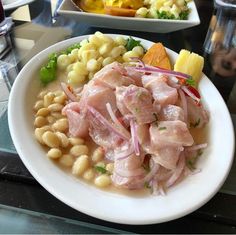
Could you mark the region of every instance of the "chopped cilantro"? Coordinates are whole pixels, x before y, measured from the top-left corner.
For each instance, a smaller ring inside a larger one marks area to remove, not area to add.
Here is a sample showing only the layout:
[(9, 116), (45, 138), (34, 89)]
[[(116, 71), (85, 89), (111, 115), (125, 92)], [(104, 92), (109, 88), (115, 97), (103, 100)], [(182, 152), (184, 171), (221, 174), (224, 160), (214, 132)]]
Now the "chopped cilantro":
[(164, 127), (159, 127), (158, 130), (166, 130), (168, 128)]
[(157, 11), (157, 18), (160, 19), (176, 19), (176, 17), (172, 14), (170, 12), (164, 11), (159, 12), (161, 11)]
[(187, 167), (191, 170), (195, 170), (196, 169), (195, 165), (196, 161), (196, 157), (190, 159), (189, 158), (186, 162)]
[(142, 168), (143, 167), (145, 171), (149, 172), (150, 170), (150, 168), (148, 164), (142, 164)]
[(131, 51), (134, 47), (138, 46), (142, 46), (143, 47), (141, 44), (141, 41), (133, 39), (134, 38), (130, 37), (126, 40), (127, 42), (125, 46), (127, 50), (127, 51)]
[(77, 43), (71, 46), (66, 49), (66, 54), (70, 54), (73, 49), (79, 49), (81, 47), (80, 43)]
[(194, 123), (190, 123), (190, 127), (196, 128), (200, 123), (201, 119), (200, 118)]
[(105, 168), (106, 167), (100, 166), (94, 166), (95, 170), (100, 173), (104, 174), (108, 172)]
[(187, 20), (188, 18), (189, 13), (189, 9), (185, 10), (181, 12), (180, 11), (179, 17), (175, 17), (175, 15), (169, 12), (165, 11), (157, 11), (157, 18), (160, 19), (165, 19), (180, 20)]
[(180, 11), (179, 18), (181, 20), (187, 20), (188, 18), (189, 13), (189, 9), (186, 10), (181, 12)]
[(194, 80), (191, 78), (187, 79), (186, 80), (186, 84), (187, 84), (191, 86), (195, 86), (196, 84), (195, 80)]
[(145, 182), (144, 185), (145, 188), (150, 189), (151, 189), (151, 187), (148, 182)]

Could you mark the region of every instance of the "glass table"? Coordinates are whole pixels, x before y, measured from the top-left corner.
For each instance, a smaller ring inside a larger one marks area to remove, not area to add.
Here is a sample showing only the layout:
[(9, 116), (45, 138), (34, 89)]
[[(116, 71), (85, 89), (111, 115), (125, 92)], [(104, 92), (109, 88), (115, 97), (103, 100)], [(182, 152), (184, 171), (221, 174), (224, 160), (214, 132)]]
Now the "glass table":
[[(92, 26), (83, 22), (75, 22), (71, 19), (56, 13), (61, 1), (51, 0), (36, 0), (27, 5), (7, 10), (5, 15), (12, 18), (14, 24), (10, 31), (5, 35), (7, 46), (5, 53), (1, 55), (0, 62), (0, 151), (0, 233), (7, 233), (124, 233), (236, 233), (236, 162), (234, 162), (230, 174), (222, 188), (208, 203), (196, 211), (182, 218), (166, 223), (151, 225), (136, 226), (117, 224), (96, 219), (72, 209), (55, 198), (39, 185), (24, 166), (16, 152), (10, 136), (7, 120), (7, 106), (10, 89), (18, 73), (30, 58), (45, 48), (67, 38), (93, 33), (99, 31), (106, 33), (115, 33), (135, 36), (162, 43), (167, 47), (177, 52), (185, 48), (205, 56), (207, 60), (203, 45), (213, 11), (213, 1), (207, 0), (195, 0), (201, 20), (201, 24), (192, 28), (165, 34), (118, 30)], [(230, 100), (226, 99), (234, 123), (236, 127), (236, 99), (234, 95)], [(206, 62), (204, 72), (212, 79), (216, 76)]]

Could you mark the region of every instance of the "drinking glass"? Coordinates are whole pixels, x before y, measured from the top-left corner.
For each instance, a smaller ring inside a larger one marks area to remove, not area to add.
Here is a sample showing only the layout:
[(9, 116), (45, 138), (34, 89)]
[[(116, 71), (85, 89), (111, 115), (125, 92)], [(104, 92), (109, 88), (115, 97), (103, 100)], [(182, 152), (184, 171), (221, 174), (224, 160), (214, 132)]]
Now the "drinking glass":
[[(214, 10), (208, 30), (204, 44), (204, 50), (206, 59), (206, 69), (208, 74), (210, 78), (217, 88), (227, 103), (230, 97), (232, 92), (235, 93), (236, 91), (236, 82), (235, 84), (236, 76), (236, 0), (214, 0)], [(236, 102), (236, 97), (233, 97), (235, 100)]]

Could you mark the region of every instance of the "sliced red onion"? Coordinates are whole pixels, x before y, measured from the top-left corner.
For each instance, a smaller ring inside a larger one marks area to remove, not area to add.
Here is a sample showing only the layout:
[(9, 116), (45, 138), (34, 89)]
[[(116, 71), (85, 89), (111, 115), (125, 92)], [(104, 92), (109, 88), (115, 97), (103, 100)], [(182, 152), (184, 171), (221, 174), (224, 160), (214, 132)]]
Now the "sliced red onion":
[(149, 182), (153, 179), (157, 172), (160, 167), (160, 165), (154, 162), (152, 167), (151, 168), (150, 172), (145, 176), (144, 181), (145, 182)]
[(180, 156), (180, 157), (177, 167), (174, 172), (172, 176), (167, 180), (165, 185), (167, 188), (173, 185), (180, 177), (184, 169), (185, 165), (185, 156), (183, 152), (182, 152)]
[(194, 94), (185, 86), (181, 86), (181, 89), (194, 100), (198, 103), (200, 102), (200, 99), (199, 98), (194, 95), (196, 94)]
[(188, 121), (188, 113), (187, 102), (186, 97), (184, 93), (181, 89), (178, 90), (180, 97), (181, 101), (184, 114), (184, 119), (187, 124)]
[(130, 139), (130, 133), (125, 128), (119, 121), (114, 113), (110, 104), (111, 103), (107, 103), (106, 106), (108, 112), (112, 120), (124, 135), (129, 139)]
[(157, 67), (147, 66), (147, 64), (144, 68), (142, 67), (134, 67), (134, 71), (135, 70), (142, 72), (160, 73), (168, 75), (171, 75), (186, 79), (190, 79), (191, 77), (192, 76), (183, 73), (170, 70), (158, 68)]
[(146, 67), (145, 66), (144, 62), (138, 57), (130, 57), (130, 59), (134, 61), (138, 61), (142, 68)]
[(137, 127), (133, 119), (131, 119), (130, 123), (131, 137), (132, 143), (134, 147), (135, 154), (138, 156), (140, 155), (139, 142), (138, 143), (137, 132)]
[(202, 143), (204, 144), (195, 145), (190, 147), (186, 147), (186, 150), (189, 151), (194, 151), (206, 148), (208, 146), (207, 143)]
[(105, 119), (103, 115), (100, 114), (97, 110), (90, 106), (87, 106), (88, 111), (96, 118), (97, 118), (97, 120), (105, 126), (111, 131), (115, 133), (121, 138), (125, 140), (129, 140), (129, 138), (128, 138), (122, 133), (114, 127), (113, 126), (113, 125), (109, 123), (109, 121)]
[(131, 146), (131, 148), (127, 149), (127, 151), (121, 151), (115, 155), (115, 159), (118, 160), (122, 160), (127, 158), (133, 154), (134, 154), (134, 150)]
[(70, 100), (76, 102), (77, 100), (76, 96), (69, 90), (67, 84), (62, 82), (61, 85), (61, 87), (64, 92), (68, 98)]

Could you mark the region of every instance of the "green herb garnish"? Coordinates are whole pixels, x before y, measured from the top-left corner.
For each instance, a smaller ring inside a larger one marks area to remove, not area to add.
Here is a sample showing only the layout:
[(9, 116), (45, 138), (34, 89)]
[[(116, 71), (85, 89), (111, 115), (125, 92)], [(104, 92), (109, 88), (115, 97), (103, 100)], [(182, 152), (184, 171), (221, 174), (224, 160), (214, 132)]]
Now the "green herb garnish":
[(63, 51), (58, 54), (54, 53), (49, 56), (48, 63), (40, 69), (40, 81), (44, 84), (42, 85), (46, 85), (51, 82), (55, 80), (56, 79), (57, 63), (57, 59), (59, 55), (64, 54), (70, 54), (73, 49), (80, 48), (80, 43), (77, 43), (69, 47), (64, 51)]
[(56, 75), (57, 61), (57, 54), (54, 53), (49, 56), (49, 60), (47, 64), (48, 65), (43, 66), (40, 70), (40, 79), (43, 84), (46, 85), (52, 81), (56, 79)]
[(142, 164), (143, 169), (147, 172), (150, 172), (150, 168), (148, 164)]
[(190, 13), (189, 9), (181, 12), (180, 11), (179, 18), (181, 20), (187, 20), (188, 19), (189, 11)]
[(196, 161), (196, 157), (190, 159), (189, 158), (186, 162), (187, 167), (191, 170), (195, 170), (196, 169), (195, 165)]
[(189, 78), (185, 80), (186, 84), (187, 84), (191, 86), (195, 86), (196, 84), (195, 80), (191, 79), (193, 78)]
[(95, 170), (100, 173), (104, 174), (108, 172), (105, 168), (106, 167), (100, 166), (94, 166)]
[(134, 38), (130, 37), (126, 40), (127, 42), (125, 46), (127, 50), (127, 51), (131, 51), (134, 47), (138, 46), (142, 46), (143, 47), (141, 44), (141, 41), (133, 39)]
[(151, 189), (151, 187), (148, 182), (145, 182), (144, 185), (145, 188), (150, 189)]
[(158, 130), (166, 130), (168, 128), (166, 127), (159, 127)]
[(70, 54), (72, 50), (77, 49), (79, 49), (81, 47), (80, 43), (77, 43), (71, 46), (66, 49), (66, 54)]

